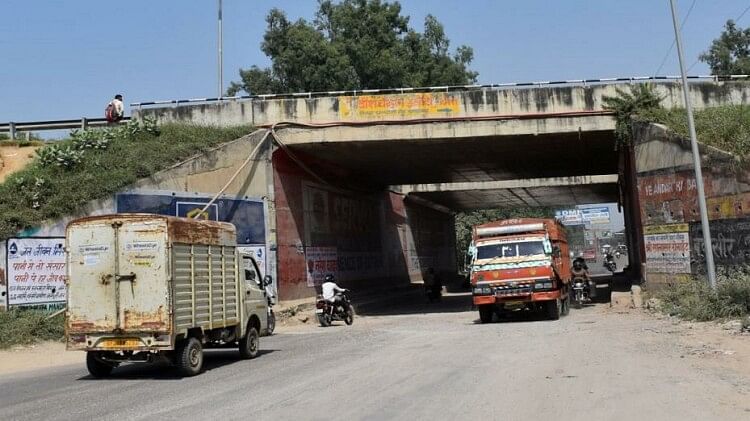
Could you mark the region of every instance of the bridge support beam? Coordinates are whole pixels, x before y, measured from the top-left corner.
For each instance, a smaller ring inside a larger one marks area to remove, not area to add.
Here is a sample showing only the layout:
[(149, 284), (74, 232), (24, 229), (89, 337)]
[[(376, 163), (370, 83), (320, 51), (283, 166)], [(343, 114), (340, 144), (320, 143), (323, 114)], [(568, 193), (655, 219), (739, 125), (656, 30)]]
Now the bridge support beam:
[(608, 174), (606, 175), (595, 175), (563, 177), (509, 180), (495, 181), (464, 182), (444, 183), (418, 184), (390, 186), (392, 190), (405, 194), (416, 193), (426, 193), (460, 191), (485, 190), (520, 189), (530, 188), (559, 187), (617, 183), (618, 179), (618, 174)]

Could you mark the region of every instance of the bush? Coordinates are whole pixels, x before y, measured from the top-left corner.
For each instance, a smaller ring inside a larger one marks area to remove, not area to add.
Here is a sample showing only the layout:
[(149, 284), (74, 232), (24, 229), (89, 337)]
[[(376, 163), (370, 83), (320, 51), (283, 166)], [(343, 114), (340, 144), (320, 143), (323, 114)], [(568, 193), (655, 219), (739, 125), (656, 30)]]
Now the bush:
[(25, 310), (19, 309), (5, 312), (0, 312), (0, 349), (8, 348), (17, 345), (28, 345), (40, 341), (48, 340), (61, 341), (64, 336), (64, 316), (58, 315), (51, 319), (46, 318), (51, 314), (48, 312), (36, 310)]
[(77, 213), (91, 201), (109, 197), (142, 177), (147, 177), (176, 163), (228, 141), (236, 139), (250, 132), (253, 128), (246, 126), (222, 128), (184, 124), (167, 124), (160, 128), (150, 121), (140, 123), (136, 121), (115, 128), (78, 132), (74, 132), (69, 139), (57, 142), (38, 151), (39, 158), (26, 168), (9, 176), (0, 186), (0, 242), (25, 229), (37, 227), (46, 221)]
[(727, 271), (718, 277), (716, 291), (712, 291), (706, 279), (697, 277), (686, 282), (677, 284), (659, 291), (654, 295), (661, 301), (660, 310), (668, 314), (689, 320), (702, 321), (742, 317), (750, 315), (750, 268), (741, 268)]

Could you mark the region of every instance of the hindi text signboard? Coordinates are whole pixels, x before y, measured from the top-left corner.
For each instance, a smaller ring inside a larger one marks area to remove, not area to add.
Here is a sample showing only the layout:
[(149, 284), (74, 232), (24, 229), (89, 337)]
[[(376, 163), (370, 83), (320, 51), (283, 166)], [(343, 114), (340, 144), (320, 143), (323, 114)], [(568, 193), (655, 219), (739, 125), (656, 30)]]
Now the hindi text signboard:
[(66, 301), (66, 259), (64, 249), (64, 238), (60, 237), (53, 238), (12, 238), (7, 240), (6, 247), (7, 264), (8, 306), (20, 306), (62, 304)]

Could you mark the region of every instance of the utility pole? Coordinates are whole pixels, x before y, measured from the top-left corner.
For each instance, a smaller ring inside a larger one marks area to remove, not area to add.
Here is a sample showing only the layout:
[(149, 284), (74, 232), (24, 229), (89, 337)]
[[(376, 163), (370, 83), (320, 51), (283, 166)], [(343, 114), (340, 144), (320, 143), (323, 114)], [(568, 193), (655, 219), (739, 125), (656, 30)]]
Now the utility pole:
[(712, 289), (716, 290), (716, 277), (712, 244), (707, 209), (701, 165), (700, 154), (698, 146), (692, 107), (691, 103), (689, 99), (687, 77), (684, 64), (681, 35), (678, 24), (676, 8), (674, 0), (670, 0), (671, 11), (675, 35), (675, 41), (678, 54), (680, 68), (682, 81), (682, 85), (691, 141), (693, 159), (702, 229), (704, 244), (704, 252), (706, 259), (707, 272), (709, 283)]
[(223, 97), (223, 27), (222, 4), (222, 0), (218, 0), (218, 98)]

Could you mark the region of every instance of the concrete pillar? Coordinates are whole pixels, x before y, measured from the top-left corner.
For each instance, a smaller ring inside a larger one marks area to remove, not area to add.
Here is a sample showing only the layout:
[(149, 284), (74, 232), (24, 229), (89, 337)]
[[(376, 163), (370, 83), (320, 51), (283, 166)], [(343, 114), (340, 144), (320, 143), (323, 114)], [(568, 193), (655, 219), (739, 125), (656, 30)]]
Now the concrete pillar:
[(82, 117), (81, 120), (81, 129), (83, 130), (87, 130), (88, 128), (88, 120), (86, 117)]
[(15, 140), (16, 138), (16, 127), (14, 122), (10, 122), (9, 125), (9, 132), (10, 140)]

